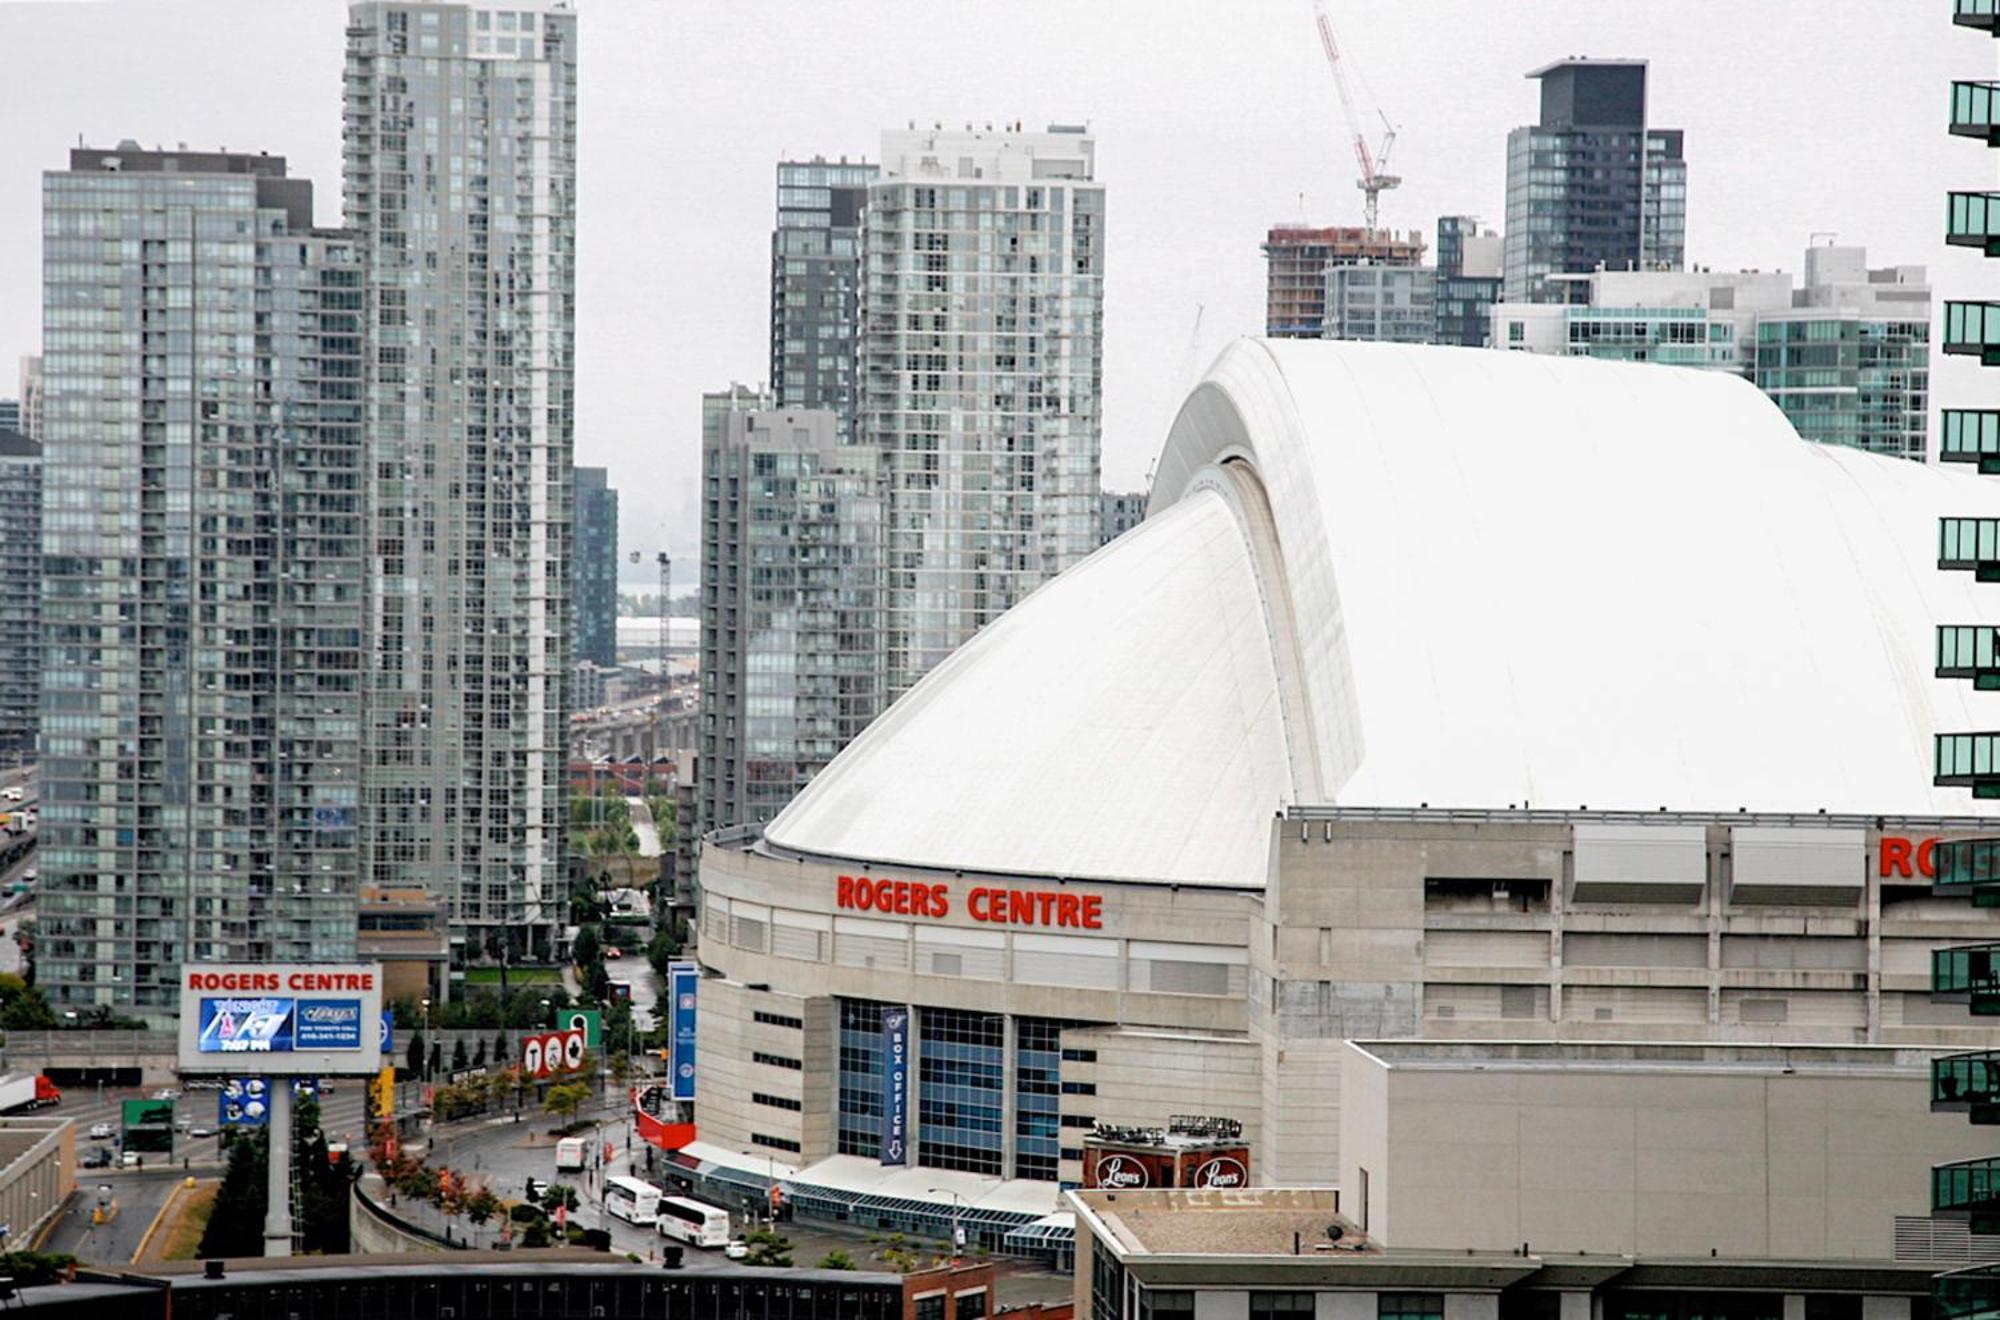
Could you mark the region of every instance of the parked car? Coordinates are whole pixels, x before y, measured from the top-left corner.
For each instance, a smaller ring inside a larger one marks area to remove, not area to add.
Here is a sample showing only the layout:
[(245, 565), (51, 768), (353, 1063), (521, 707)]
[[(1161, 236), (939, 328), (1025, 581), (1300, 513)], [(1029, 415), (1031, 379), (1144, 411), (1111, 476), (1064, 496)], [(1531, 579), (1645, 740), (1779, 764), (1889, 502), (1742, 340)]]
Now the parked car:
[(604, 957), (608, 960), (613, 960), (622, 959), (624, 955), (622, 950), (615, 946), (606, 946), (603, 951)]
[(215, 1130), (208, 1126), (195, 1126), (188, 1134), (191, 1139), (202, 1139), (216, 1136)]
[(89, 1140), (109, 1140), (114, 1134), (114, 1130), (109, 1123), (99, 1122), (91, 1126), (88, 1132)]
[(165, 1101), (177, 1099), (179, 1092), (171, 1088), (163, 1088), (153, 1092), (151, 1098), (156, 1101)]
[(182, 1132), (186, 1132), (193, 1126), (193, 1122), (192, 1118), (183, 1116), (177, 1119), (175, 1123), (176, 1129)]
[(133, 1150), (125, 1150), (121, 1156), (120, 1162), (122, 1167), (131, 1168), (141, 1166), (143, 1159), (141, 1153)]
[(748, 1243), (741, 1239), (733, 1239), (725, 1247), (725, 1254), (728, 1259), (735, 1260), (741, 1260), (747, 1258), (749, 1251)]
[(114, 1156), (112, 1151), (107, 1147), (94, 1147), (87, 1151), (80, 1161), (80, 1167), (93, 1169), (107, 1167), (112, 1164)]

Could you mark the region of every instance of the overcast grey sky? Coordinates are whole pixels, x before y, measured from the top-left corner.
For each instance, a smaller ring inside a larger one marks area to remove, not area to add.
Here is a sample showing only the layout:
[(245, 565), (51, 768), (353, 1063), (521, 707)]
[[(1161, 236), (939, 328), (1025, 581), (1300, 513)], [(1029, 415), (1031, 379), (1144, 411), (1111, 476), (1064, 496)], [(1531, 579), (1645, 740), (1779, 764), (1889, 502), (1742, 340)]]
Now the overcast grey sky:
[[(816, 153), (876, 158), (880, 129), (909, 122), (1088, 122), (1108, 192), (1105, 483), (1136, 489), (1187, 387), (1197, 306), (1202, 364), (1230, 338), (1262, 328), (1261, 232), (1272, 222), (1360, 223), (1347, 135), (1304, 0), (579, 0), (581, 56), (577, 461), (608, 466), (622, 499), (624, 548), (672, 551), (687, 586), (698, 550), (699, 393), (766, 375), (766, 267), (776, 159)], [(1687, 129), (1689, 260), (1714, 266), (1793, 269), (1814, 230), (1868, 245), (1874, 263), (1928, 263), (1941, 296), (1991, 296), (2000, 278), (1940, 243), (1945, 188), (1990, 186), (1995, 168), (1985, 149), (1943, 133), (1949, 78), (1994, 76), (1994, 44), (1950, 27), (1944, 0), (1329, 0), (1347, 49), (1401, 132), (1393, 164), (1406, 183), (1383, 199), (1384, 224), (1430, 231), (1439, 213), (1474, 212), (1501, 227), (1505, 132), (1536, 114), (1528, 68), (1568, 54), (1649, 58), (1653, 123)], [(0, 3), (0, 49), (10, 54), (0, 89), (0, 394), (12, 394), (13, 358), (38, 349), (40, 170), (61, 167), (77, 139), (280, 152), (318, 185), (318, 219), (338, 223), (343, 4), (336, 0)], [(1992, 386), (1956, 370), (1938, 373), (1948, 402)], [(635, 588), (651, 582), (651, 567), (625, 570)]]

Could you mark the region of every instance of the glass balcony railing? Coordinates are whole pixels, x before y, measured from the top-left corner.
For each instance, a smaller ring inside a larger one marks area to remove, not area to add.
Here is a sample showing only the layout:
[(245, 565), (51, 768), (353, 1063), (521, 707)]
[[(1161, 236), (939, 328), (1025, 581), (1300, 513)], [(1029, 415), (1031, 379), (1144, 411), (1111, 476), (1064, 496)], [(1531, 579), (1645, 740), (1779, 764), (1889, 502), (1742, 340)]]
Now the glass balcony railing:
[(1986, 31), (1991, 35), (2000, 36), (2000, 0), (1954, 0), (1953, 22), (1959, 26)]
[(2000, 1265), (1979, 1265), (1940, 1274), (1932, 1279), (1932, 1320), (1992, 1320), (2000, 1315)]
[(2000, 906), (2000, 838), (1987, 837), (1938, 840), (1932, 848), (1933, 892), (1941, 896), (1956, 897), (1971, 897), (1975, 906), (1989, 907)]
[(1939, 519), (1938, 569), (1950, 571), (1973, 571), (1978, 581), (2000, 581), (2000, 518), (1948, 517)]
[(1989, 1157), (1932, 1166), (1932, 1209), (1934, 1215), (1968, 1219), (1970, 1233), (1992, 1234), (2000, 1224), (2000, 1158)]
[(1934, 1057), (1931, 1061), (1931, 1108), (1933, 1112), (1964, 1112), (1974, 1125), (2000, 1124), (2000, 1051), (1978, 1051)]
[(2000, 303), (1961, 301), (1946, 301), (1942, 351), (1946, 354), (1978, 357), (1983, 365), (2000, 365)]
[(1988, 256), (2000, 256), (2000, 193), (1982, 192), (1948, 192), (1946, 239), (1948, 245), (1979, 248)]
[(1951, 86), (1952, 92), (1950, 130), (1951, 134), (1977, 138), (1987, 141), (1989, 145), (2000, 145), (2000, 83), (1989, 81), (1954, 81)]
[(2000, 473), (2000, 410), (1984, 409), (1943, 409), (1940, 457), (1941, 462), (1976, 464), (1982, 474)]
[(1938, 625), (1936, 629), (1936, 661), (1935, 676), (1942, 679), (1971, 679), (1976, 690), (2000, 690), (2000, 625)]
[(1973, 1015), (2000, 1015), (2000, 944), (1989, 943), (1938, 949), (1932, 952), (1932, 996), (1940, 1001), (1967, 1003)]
[(2000, 733), (1975, 732), (1971, 733), (1935, 735), (1934, 784), (1939, 787), (1969, 788), (1976, 799), (2000, 799)]

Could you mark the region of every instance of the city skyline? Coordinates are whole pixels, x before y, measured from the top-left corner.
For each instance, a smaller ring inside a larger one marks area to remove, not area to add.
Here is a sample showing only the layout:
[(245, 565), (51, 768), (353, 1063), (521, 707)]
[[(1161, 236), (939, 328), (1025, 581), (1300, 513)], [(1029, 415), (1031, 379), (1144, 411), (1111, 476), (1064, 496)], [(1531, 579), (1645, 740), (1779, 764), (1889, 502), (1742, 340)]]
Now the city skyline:
[[(1106, 299), (1104, 484), (1135, 489), (1188, 382), (1228, 339), (1261, 326), (1261, 235), (1274, 222), (1357, 223), (1361, 212), (1343, 128), (1305, 5), (1273, 1), (1216, 11), (1190, 4), (1139, 30), (1115, 10), (1062, 15), (1062, 49), (1042, 50), (1055, 5), (998, 16), (963, 7), (949, 24), (897, 24), (894, 9), (843, 24), (837, 6), (808, 24), (716, 6), (582, 5), (582, 43), (601, 43), (580, 111), (578, 463), (605, 465), (628, 494), (620, 543), (631, 549), (667, 548), (690, 572), (698, 551), (699, 394), (725, 380), (755, 381), (766, 368), (771, 161), (822, 154), (870, 159), (881, 130), (915, 122), (1088, 120), (1102, 154), (1098, 175), (1121, 196), (1107, 233), (1113, 271)], [(1503, 222), (1505, 134), (1537, 114), (1530, 69), (1574, 53), (1649, 60), (1651, 117), (1690, 134), (1688, 262), (1722, 267), (1792, 268), (1811, 233), (1832, 230), (1887, 262), (1930, 264), (1940, 285), (1979, 278), (1972, 255), (1944, 253), (1930, 211), (1911, 204), (1946, 177), (1976, 182), (1985, 164), (1972, 147), (1943, 137), (1941, 79), (1987, 75), (1993, 60), (1978, 47), (1933, 41), (1929, 13), (1855, 2), (1743, 14), (1711, 5), (1661, 4), (1615, 15), (1589, 3), (1547, 3), (1532, 27), (1466, 6), (1467, 22), (1438, 23), (1435, 8), (1356, 2), (1337, 6), (1342, 38), (1401, 133), (1394, 167), (1406, 183), (1384, 199), (1382, 224), (1429, 231), (1438, 214), (1474, 213), (1495, 229)], [(339, 5), (205, 6), (201, 26), (183, 23), (184, 6), (117, 4), (0, 9), (0, 34), (42, 53), (0, 163), (23, 187), (0, 189), (0, 289), (0, 361), (34, 351), (38, 263), (32, 179), (77, 137), (284, 153), (302, 175), (331, 180), (338, 172)], [(740, 48), (801, 69), (799, 95), (774, 116), (762, 90), (708, 54)], [(1868, 171), (1867, 189), (1826, 187), (1826, 163), (1791, 147), (1804, 122), (1841, 149), (1834, 166)], [(1862, 98), (1820, 72), (1867, 61), (1883, 90)], [(236, 36), (226, 49), (206, 50), (199, 34), (224, 21)], [(623, 567), (629, 589), (651, 582), (648, 564)], [(317, 221), (339, 219), (324, 189)], [(620, 232), (656, 233), (660, 241), (633, 245)], [(1205, 307), (1199, 343), (1189, 342), (1197, 305)], [(257, 105), (257, 131), (246, 131), (242, 105)]]

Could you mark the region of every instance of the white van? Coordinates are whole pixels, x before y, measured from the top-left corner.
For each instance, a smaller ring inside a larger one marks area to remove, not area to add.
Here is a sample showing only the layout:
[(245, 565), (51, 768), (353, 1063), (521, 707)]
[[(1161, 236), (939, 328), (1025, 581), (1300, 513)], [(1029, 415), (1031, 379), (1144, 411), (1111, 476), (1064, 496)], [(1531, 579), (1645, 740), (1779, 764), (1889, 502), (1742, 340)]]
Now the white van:
[(556, 1146), (555, 1167), (558, 1172), (571, 1172), (582, 1171), (586, 1166), (588, 1146), (584, 1138), (577, 1137), (561, 1138)]

